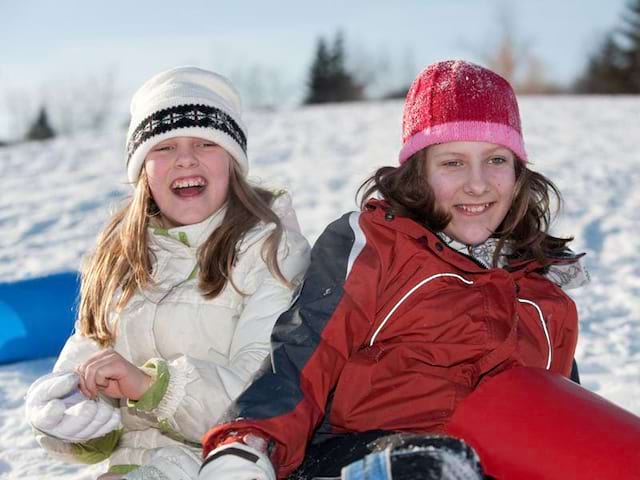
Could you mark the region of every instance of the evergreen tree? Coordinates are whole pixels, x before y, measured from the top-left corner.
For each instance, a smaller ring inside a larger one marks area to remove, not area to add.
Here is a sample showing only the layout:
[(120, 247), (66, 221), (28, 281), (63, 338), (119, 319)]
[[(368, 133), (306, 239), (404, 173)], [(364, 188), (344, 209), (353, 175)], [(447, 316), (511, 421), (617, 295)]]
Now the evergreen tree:
[(332, 57), (323, 38), (320, 38), (317, 43), (315, 58), (311, 67), (309, 85), (309, 92), (305, 103), (309, 104), (329, 102), (331, 97), (331, 79), (333, 74), (332, 69)]
[(334, 101), (338, 102), (360, 100), (362, 99), (362, 92), (363, 88), (356, 81), (354, 77), (348, 70), (346, 66), (344, 42), (344, 37), (341, 32), (337, 32), (332, 51), (331, 64), (332, 76), (334, 84)]
[(583, 93), (596, 93), (627, 94), (640, 93), (640, 0), (631, 0), (627, 5), (622, 27), (607, 35), (596, 52), (591, 57), (583, 74), (577, 81), (575, 86), (577, 91)]
[(585, 72), (582, 76), (576, 83), (576, 90), (580, 93), (596, 93), (600, 94), (611, 93), (615, 94), (624, 93), (627, 89), (627, 82), (625, 77), (623, 53), (610, 33), (604, 39), (598, 51), (590, 58)]
[(338, 32), (330, 48), (323, 38), (318, 39), (315, 56), (311, 67), (308, 85), (309, 89), (305, 103), (309, 104), (361, 100), (363, 89), (355, 80), (352, 74), (348, 72), (345, 59), (344, 38), (342, 34)]
[(627, 14), (623, 19), (624, 24), (620, 31), (623, 43), (622, 52), (626, 75), (628, 92), (631, 93), (640, 93), (640, 0), (632, 0), (627, 5)]
[(50, 125), (46, 111), (45, 107), (41, 107), (38, 115), (33, 123), (30, 127), (26, 135), (26, 140), (43, 140), (51, 138), (55, 136), (55, 132)]

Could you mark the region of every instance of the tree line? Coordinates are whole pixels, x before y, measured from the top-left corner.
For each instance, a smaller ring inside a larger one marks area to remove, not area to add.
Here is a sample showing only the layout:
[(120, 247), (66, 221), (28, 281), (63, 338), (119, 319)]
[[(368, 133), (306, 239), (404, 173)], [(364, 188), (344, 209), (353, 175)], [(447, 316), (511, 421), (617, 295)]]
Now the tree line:
[(606, 35), (596, 50), (590, 57), (586, 69), (576, 83), (575, 88), (578, 93), (629, 94), (635, 94), (640, 93), (640, 0), (629, 0), (620, 25)]
[[(563, 88), (545, 80), (541, 61), (518, 42), (508, 18), (502, 18), (501, 24), (505, 26), (503, 34), (491, 52), (480, 54), (486, 64), (509, 80), (520, 93), (566, 93), (589, 94), (640, 94), (640, 0), (629, 0), (622, 15), (620, 24), (606, 34), (600, 45), (589, 56), (586, 66), (572, 85)], [(332, 45), (322, 37), (318, 41), (315, 54), (309, 73), (308, 92), (305, 100), (306, 104), (346, 101), (355, 101), (363, 99), (367, 84), (358, 83), (355, 74), (348, 69), (345, 62), (344, 41), (342, 34), (338, 32)], [(383, 94), (384, 98), (403, 97), (409, 86), (405, 84), (404, 88)]]
[[(510, 29), (506, 28), (493, 51), (486, 55), (481, 55), (487, 65), (510, 80), (516, 89), (522, 93), (632, 94), (640, 94), (640, 0), (629, 0), (621, 17), (620, 24), (607, 33), (599, 45), (589, 56), (585, 68), (571, 86), (562, 88), (545, 81), (540, 61), (522, 48)], [(316, 104), (364, 100), (373, 74), (361, 75), (366, 68), (361, 65), (356, 69), (348, 65), (345, 36), (339, 31), (332, 37), (318, 37), (305, 86), (304, 104)], [(25, 140), (41, 140), (54, 137), (57, 131), (52, 127), (46, 107), (42, 106), (26, 131)], [(101, 127), (108, 113), (114, 91), (107, 86), (101, 86), (105, 93), (101, 107), (92, 113), (92, 127)], [(408, 83), (379, 94), (379, 98), (402, 98), (409, 87)], [(520, 70), (525, 73), (516, 75)]]

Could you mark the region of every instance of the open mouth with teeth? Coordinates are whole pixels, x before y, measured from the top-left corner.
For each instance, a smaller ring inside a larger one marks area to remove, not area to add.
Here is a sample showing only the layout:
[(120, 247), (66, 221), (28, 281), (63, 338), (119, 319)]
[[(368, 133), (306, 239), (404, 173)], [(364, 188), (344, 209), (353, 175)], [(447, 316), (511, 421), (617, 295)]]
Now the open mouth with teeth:
[(208, 184), (203, 177), (197, 176), (195, 177), (190, 177), (177, 179), (173, 181), (170, 188), (175, 195), (182, 197), (193, 197), (202, 193)]
[(493, 205), (493, 201), (488, 203), (480, 204), (459, 204), (455, 206), (459, 211), (465, 215), (478, 215), (483, 213), (489, 209)]

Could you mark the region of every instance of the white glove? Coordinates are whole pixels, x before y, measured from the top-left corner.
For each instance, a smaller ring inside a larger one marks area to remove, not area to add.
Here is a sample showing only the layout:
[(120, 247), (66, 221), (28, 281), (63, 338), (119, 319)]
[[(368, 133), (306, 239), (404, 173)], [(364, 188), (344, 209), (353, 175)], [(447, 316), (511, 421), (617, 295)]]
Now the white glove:
[(208, 454), (198, 476), (198, 480), (276, 480), (276, 475), (273, 467), (267, 456), (263, 453), (251, 447), (241, 443), (230, 443), (214, 450)]
[(31, 425), (36, 429), (46, 434), (68, 442), (78, 443), (103, 436), (121, 426), (120, 411), (101, 398), (94, 400), (87, 399), (78, 389), (79, 377), (75, 372), (54, 372), (40, 378), (30, 387), (26, 397), (26, 416)]

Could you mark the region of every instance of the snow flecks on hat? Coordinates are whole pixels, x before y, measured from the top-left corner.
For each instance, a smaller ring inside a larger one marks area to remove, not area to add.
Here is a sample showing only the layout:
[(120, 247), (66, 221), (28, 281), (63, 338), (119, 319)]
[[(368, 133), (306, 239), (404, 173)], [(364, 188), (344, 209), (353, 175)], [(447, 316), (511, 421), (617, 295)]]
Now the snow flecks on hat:
[(432, 144), (454, 141), (483, 141), (499, 144), (511, 149), (522, 161), (526, 162), (526, 153), (523, 140), (519, 111), (515, 94), (508, 81), (492, 71), (478, 65), (461, 60), (450, 60), (431, 64), (418, 75), (407, 94), (403, 118), (403, 147), (400, 154), (400, 164), (418, 151)]

